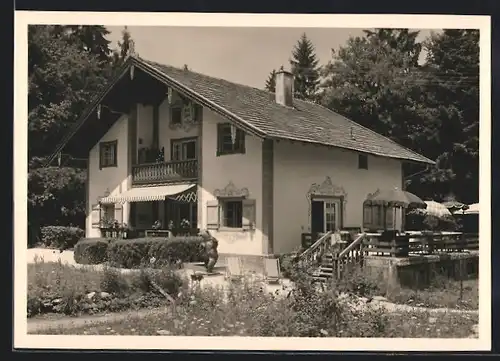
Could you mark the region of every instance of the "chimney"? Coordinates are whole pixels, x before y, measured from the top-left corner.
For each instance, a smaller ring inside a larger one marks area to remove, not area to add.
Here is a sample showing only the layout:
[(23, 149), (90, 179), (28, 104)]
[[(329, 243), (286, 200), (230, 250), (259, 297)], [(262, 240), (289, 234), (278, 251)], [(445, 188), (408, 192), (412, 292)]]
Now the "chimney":
[(284, 106), (293, 107), (293, 89), (294, 79), (293, 74), (287, 71), (280, 69), (275, 76), (275, 101), (279, 104)]

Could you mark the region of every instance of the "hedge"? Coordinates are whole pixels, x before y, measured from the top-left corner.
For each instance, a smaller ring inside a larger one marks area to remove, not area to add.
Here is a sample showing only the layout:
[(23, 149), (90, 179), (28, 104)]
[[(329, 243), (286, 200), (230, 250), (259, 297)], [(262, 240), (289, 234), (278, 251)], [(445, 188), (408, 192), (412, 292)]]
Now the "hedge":
[(111, 239), (103, 238), (91, 238), (80, 240), (76, 245), (74, 249), (74, 259), (76, 263), (83, 264), (99, 264), (104, 263), (107, 259), (107, 252)]
[(149, 264), (153, 258), (154, 264), (158, 265), (177, 262), (175, 261), (188, 262), (199, 262), (203, 261), (205, 252), (204, 243), (204, 239), (200, 236), (180, 236), (167, 238), (162, 237), (131, 239), (122, 239), (111, 242), (108, 247), (107, 258), (110, 264), (116, 267), (131, 268), (135, 268), (145, 264)]
[(47, 247), (62, 249), (68, 249), (72, 248), (76, 245), (79, 240), (83, 238), (85, 233), (83, 229), (77, 227), (55, 226), (46, 226), (41, 228), (41, 239), (44, 245)]
[(200, 236), (181, 236), (166, 238), (162, 237), (130, 239), (99, 238), (83, 239), (77, 243), (75, 247), (74, 258), (76, 263), (85, 264), (98, 264), (106, 262), (115, 267), (126, 268), (136, 268), (146, 264), (150, 264), (152, 259), (154, 259), (154, 265), (160, 265), (172, 263), (177, 261), (186, 262), (204, 262), (206, 255), (204, 238)]

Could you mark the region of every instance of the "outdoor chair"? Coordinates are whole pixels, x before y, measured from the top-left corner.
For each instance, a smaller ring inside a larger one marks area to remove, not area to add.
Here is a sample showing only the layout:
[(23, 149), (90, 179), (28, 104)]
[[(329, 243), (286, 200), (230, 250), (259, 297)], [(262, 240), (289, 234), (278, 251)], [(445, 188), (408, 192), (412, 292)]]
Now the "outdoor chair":
[(266, 258), (264, 263), (265, 269), (265, 276), (266, 282), (271, 283), (280, 283), (281, 278), (280, 265), (279, 259)]
[(243, 278), (243, 274), (241, 261), (239, 257), (228, 257), (226, 260), (226, 274), (225, 278), (230, 280), (231, 281), (235, 281), (240, 280)]

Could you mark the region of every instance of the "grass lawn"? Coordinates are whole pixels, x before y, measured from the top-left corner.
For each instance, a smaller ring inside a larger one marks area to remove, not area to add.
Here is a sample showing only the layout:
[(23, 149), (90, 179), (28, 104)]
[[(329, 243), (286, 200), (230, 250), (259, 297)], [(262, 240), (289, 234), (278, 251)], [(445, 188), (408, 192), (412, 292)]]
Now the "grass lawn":
[[(97, 324), (91, 324), (79, 327), (65, 328), (61, 327), (36, 332), (40, 334), (59, 335), (131, 335), (152, 336), (156, 335), (197, 336), (261, 336), (255, 333), (254, 321), (248, 319), (230, 320), (230, 315), (224, 316), (220, 314), (202, 315), (196, 313), (192, 315), (184, 310), (180, 310), (176, 318), (166, 313), (160, 316), (156, 313), (140, 318), (131, 316), (122, 320)], [(364, 334), (363, 327), (359, 328), (357, 334), (350, 333), (343, 335), (341, 331), (336, 337), (367, 337), (374, 336), (378, 337), (411, 338), (465, 338), (471, 335), (473, 326), (478, 323), (478, 315), (444, 313), (438, 315), (419, 312), (405, 312), (387, 315), (383, 331), (376, 335)]]

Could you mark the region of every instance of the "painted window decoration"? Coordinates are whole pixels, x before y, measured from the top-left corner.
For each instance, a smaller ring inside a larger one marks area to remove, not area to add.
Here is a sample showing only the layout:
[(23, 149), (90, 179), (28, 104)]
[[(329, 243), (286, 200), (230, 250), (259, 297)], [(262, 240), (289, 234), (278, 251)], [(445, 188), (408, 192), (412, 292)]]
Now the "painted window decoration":
[(99, 165), (100, 169), (108, 167), (117, 167), (117, 140), (112, 141), (104, 142), (100, 143), (99, 151), (100, 149), (99, 156)]
[(241, 129), (235, 128), (229, 123), (219, 123), (217, 126), (217, 138), (218, 142), (217, 149), (217, 155), (238, 154), (245, 154), (245, 133)]
[(247, 230), (254, 229), (256, 216), (256, 201), (249, 198), (249, 192), (248, 188), (237, 188), (231, 180), (223, 189), (216, 189), (213, 193), (216, 199), (207, 202), (207, 229), (230, 230)]
[(359, 154), (358, 157), (358, 169), (363, 169), (367, 170), (368, 168), (368, 156), (365, 154)]
[(196, 138), (186, 138), (182, 139), (176, 139), (172, 140), (171, 147), (171, 160), (176, 161), (193, 160), (197, 159), (197, 142)]

